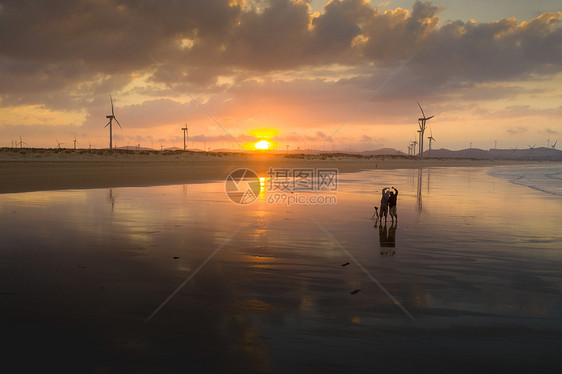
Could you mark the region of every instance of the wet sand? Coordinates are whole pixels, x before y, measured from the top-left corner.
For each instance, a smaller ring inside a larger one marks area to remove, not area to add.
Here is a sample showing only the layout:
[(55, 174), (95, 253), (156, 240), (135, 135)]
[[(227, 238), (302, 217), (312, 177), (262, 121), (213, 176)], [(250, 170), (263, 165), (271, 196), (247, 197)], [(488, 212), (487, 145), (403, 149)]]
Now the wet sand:
[[(11, 343), (5, 352), (5, 362), (14, 362), (22, 370), (50, 367), (63, 371), (123, 373), (128, 372), (389, 372), (558, 372), (562, 364), (559, 353), (562, 346), (562, 286), (559, 219), (561, 199), (487, 175), (487, 168), (460, 168), (377, 170), (341, 175), (336, 205), (285, 205), (268, 203), (267, 195), (250, 205), (242, 206), (229, 202), (222, 183), (195, 183), (173, 186), (10, 193), (0, 195), (0, 221), (4, 230), (0, 257), (0, 320), (4, 338)], [(399, 188), (399, 222), (391, 236), (390, 225), (375, 228), (369, 218), (381, 187), (389, 185)], [(395, 298), (395, 302), (360, 268), (364, 268)], [(391, 240), (394, 247), (381, 245)], [(397, 304), (411, 314), (413, 321)]]
[(223, 180), (235, 168), (249, 168), (263, 175), (270, 167), (283, 168), (311, 167), (316, 168), (338, 168), (340, 172), (353, 172), (370, 169), (394, 169), (427, 167), (478, 166), (525, 164), (530, 162), (457, 159), (427, 159), (422, 162), (414, 158), (393, 156), (359, 157), (338, 154), (332, 155), (294, 155), (247, 153), (231, 154), (227, 153), (179, 152), (168, 151), (158, 152), (109, 151), (105, 150), (88, 151), (84, 150), (23, 150), (1, 149), (0, 154), (0, 193), (68, 189), (164, 185)]

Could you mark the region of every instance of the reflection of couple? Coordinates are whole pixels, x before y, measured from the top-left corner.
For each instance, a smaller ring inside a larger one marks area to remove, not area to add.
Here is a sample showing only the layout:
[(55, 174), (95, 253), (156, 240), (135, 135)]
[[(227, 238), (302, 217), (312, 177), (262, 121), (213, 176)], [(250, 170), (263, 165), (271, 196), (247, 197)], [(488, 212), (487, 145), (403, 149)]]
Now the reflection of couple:
[(386, 247), (395, 247), (396, 239), (396, 235), (397, 225), (394, 223), (387, 229), (386, 223), (383, 228), (383, 224), (379, 225), (379, 240), (380, 246), (381, 248)]

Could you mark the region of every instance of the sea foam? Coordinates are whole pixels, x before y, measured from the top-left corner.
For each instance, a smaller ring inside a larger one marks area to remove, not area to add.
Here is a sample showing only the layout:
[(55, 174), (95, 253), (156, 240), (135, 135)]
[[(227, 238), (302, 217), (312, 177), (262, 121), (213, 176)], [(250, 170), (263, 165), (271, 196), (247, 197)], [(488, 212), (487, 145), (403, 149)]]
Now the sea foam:
[(495, 168), (490, 171), (489, 175), (506, 179), (512, 183), (524, 186), (546, 193), (554, 195), (562, 196), (562, 165), (552, 165), (550, 166), (529, 166), (513, 168)]

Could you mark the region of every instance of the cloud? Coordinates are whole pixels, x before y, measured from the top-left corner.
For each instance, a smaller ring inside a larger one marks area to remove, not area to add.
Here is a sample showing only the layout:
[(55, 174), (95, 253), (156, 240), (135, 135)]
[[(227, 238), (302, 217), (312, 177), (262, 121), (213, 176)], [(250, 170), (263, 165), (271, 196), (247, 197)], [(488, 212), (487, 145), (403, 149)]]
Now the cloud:
[[(411, 10), (398, 8), (386, 10), (366, 0), (335, 0), (327, 2), (322, 11), (314, 13), (307, 1), (295, 0), (239, 1), (225, 0), (154, 1), (150, 0), (56, 0), (45, 2), (26, 0), (3, 0), (0, 15), (0, 33), (4, 36), (0, 44), (0, 110), (34, 106), (51, 111), (84, 113), (83, 129), (92, 131), (104, 125), (109, 91), (117, 98), (119, 119), (127, 130), (140, 132), (164, 126), (179, 126), (185, 119), (217, 136), (224, 136), (224, 131), (205, 115), (165, 73), (154, 65), (148, 54), (157, 57), (174, 76), (230, 133), (241, 134), (250, 126), (286, 128), (286, 133), (304, 127), (304, 138), (323, 139), (316, 131), (331, 134), (389, 75), (394, 77), (336, 136), (344, 136), (352, 124), (406, 124), (417, 112), (415, 101), (443, 102), (436, 110), (456, 105), (456, 101), (472, 103), (484, 100), (500, 100), (529, 94), (534, 88), (522, 83), (549, 79), (562, 73), (562, 12), (544, 13), (524, 23), (510, 17), (489, 22), (452, 20), (442, 23), (439, 16), (443, 9), (430, 2), (415, 1)], [(489, 109), (492, 115), (556, 116), (560, 108), (524, 108), (515, 103), (510, 110)], [(396, 74), (397, 65), (411, 57), (410, 62)]]
[(506, 132), (511, 135), (516, 135), (527, 132), (528, 130), (527, 128), (521, 127), (514, 127), (506, 129)]
[(415, 1), (411, 12), (400, 8), (384, 11), (363, 0), (330, 1), (320, 14), (312, 14), (309, 5), (303, 1), (273, 0), (266, 2), (264, 8), (244, 6), (239, 2), (214, 0), (204, 1), (95, 1), (91, 0), (38, 2), (21, 0), (4, 2), (4, 9), (0, 14), (0, 33), (9, 36), (0, 44), (0, 57), (2, 64), (0, 91), (5, 105), (21, 102), (40, 102), (40, 95), (78, 87), (91, 93), (118, 89), (131, 82), (134, 74), (154, 72), (156, 80), (168, 83), (169, 79), (155, 69), (146, 53), (153, 53), (183, 80), (201, 88), (214, 85), (219, 76), (229, 74), (244, 76), (250, 71), (261, 73), (333, 64), (357, 66), (369, 63), (394, 64), (417, 51), (411, 66), (435, 85), (459, 79), (473, 81), (500, 80), (537, 74), (551, 74), (562, 70), (562, 31), (560, 27), (562, 12), (543, 14), (529, 22), (518, 23), (512, 18), (483, 23), (454, 21), (440, 26), (438, 14), (442, 10), (429, 2)]

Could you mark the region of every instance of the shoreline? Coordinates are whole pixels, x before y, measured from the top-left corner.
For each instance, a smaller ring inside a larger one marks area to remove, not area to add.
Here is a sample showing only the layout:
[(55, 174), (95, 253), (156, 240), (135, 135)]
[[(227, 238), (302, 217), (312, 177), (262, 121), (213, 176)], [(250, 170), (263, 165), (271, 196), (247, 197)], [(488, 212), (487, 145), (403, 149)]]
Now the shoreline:
[(125, 187), (143, 187), (147, 186), (198, 183), (223, 180), (235, 168), (248, 168), (264, 176), (269, 168), (337, 168), (340, 173), (354, 172), (377, 169), (416, 169), (422, 167), (478, 167), (508, 165), (525, 165), (559, 163), (548, 161), (486, 160), (472, 159), (425, 159), (421, 161), (412, 157), (394, 156), (360, 156), (339, 154), (333, 155), (300, 155), (245, 153), (208, 153), (173, 151), (155, 152), (114, 151), (100, 150), (91, 151), (83, 150), (72, 151), (42, 150), (36, 152), (24, 149), (25, 152), (14, 150), (0, 152), (0, 193), (14, 193), (53, 190)]

